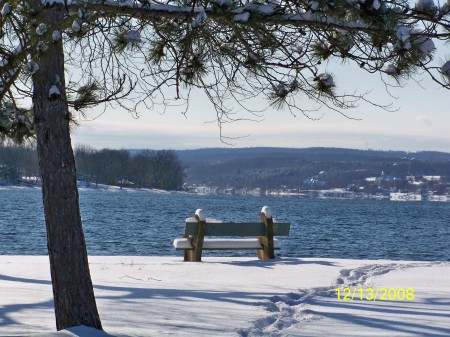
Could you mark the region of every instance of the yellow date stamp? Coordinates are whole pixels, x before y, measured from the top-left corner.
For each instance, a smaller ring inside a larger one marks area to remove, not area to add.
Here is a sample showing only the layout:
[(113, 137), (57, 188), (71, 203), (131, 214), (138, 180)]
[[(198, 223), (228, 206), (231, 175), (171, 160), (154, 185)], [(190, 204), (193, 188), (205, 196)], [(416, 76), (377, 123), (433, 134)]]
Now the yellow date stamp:
[(350, 288), (336, 288), (337, 299), (345, 301), (363, 300), (368, 301), (413, 301), (415, 296), (414, 288), (384, 288), (384, 287), (373, 289), (375, 288)]

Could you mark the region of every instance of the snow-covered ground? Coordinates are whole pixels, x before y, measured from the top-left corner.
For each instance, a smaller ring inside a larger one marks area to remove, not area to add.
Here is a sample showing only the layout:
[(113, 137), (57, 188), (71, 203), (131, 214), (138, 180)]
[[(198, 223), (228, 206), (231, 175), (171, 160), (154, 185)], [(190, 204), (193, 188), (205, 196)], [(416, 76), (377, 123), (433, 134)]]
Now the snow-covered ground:
[[(203, 263), (183, 263), (181, 257), (90, 257), (91, 269), (99, 311), (106, 334), (83, 327), (79, 327), (55, 333), (48, 259), (43, 256), (0, 256), (0, 336), (83, 337), (129, 336), (134, 337), (160, 336), (195, 337), (235, 336), (239, 337), (270, 336), (450, 336), (450, 262), (414, 262), (322, 259), (314, 258), (282, 258), (267, 262), (251, 258), (205, 258)], [(385, 297), (406, 297), (402, 300), (381, 300), (384, 288), (389, 291)], [(374, 289), (375, 301), (359, 298), (371, 298), (369, 289)], [(348, 291), (353, 300), (342, 300)], [(342, 289), (339, 300), (336, 288)]]

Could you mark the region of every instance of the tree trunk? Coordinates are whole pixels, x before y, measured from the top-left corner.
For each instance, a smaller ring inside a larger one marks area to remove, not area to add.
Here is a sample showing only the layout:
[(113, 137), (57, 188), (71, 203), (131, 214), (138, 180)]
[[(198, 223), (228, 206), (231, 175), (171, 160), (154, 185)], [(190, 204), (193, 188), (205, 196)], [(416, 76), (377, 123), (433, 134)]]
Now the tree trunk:
[[(71, 144), (69, 125), (69, 117), (64, 78), (64, 57), (62, 41), (52, 42), (51, 35), (54, 30), (62, 31), (58, 24), (63, 20), (64, 10), (63, 5), (44, 8), (42, 17), (48, 28), (47, 35), (48, 51), (35, 57), (35, 61), (39, 64), (40, 69), (33, 75), (33, 102), (35, 117), (35, 127), (40, 170), (42, 181), (42, 189), (48, 244), (57, 330), (61, 330), (69, 327), (81, 325), (102, 329), (96, 305), (89, 268), (86, 245), (80, 215), (74, 156)], [(50, 96), (50, 90), (58, 88)]]

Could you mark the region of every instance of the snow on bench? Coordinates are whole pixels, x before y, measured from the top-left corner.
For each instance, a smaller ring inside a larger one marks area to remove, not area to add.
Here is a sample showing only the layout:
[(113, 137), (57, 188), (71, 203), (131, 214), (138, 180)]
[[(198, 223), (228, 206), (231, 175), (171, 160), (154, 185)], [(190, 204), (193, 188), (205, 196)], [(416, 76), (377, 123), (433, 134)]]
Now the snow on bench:
[[(203, 250), (253, 250), (262, 249), (261, 244), (257, 238), (252, 239), (205, 239), (203, 245)], [(173, 245), (178, 250), (188, 250), (193, 249), (190, 240), (186, 238), (180, 239), (175, 239)], [(281, 243), (278, 239), (274, 238), (274, 249), (281, 249)]]
[[(202, 250), (256, 250), (259, 259), (271, 259), (275, 258), (274, 249), (281, 249), (281, 242), (273, 236), (289, 236), (290, 223), (278, 223), (273, 220), (271, 211), (269, 207), (265, 206), (261, 212), (261, 222), (224, 222), (214, 219), (206, 218), (203, 210), (199, 209), (195, 212), (195, 217), (186, 219), (184, 238), (175, 239), (173, 243), (176, 250), (184, 250), (184, 261), (201, 261)], [(252, 236), (254, 238), (205, 238), (205, 236), (242, 237)]]

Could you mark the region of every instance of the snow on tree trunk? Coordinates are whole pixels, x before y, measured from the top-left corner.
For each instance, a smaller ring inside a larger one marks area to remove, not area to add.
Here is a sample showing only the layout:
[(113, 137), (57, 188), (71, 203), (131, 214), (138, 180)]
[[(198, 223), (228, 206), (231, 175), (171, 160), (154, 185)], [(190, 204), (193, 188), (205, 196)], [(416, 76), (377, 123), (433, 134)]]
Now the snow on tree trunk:
[[(61, 40), (49, 44), (48, 51), (40, 55), (37, 61), (41, 69), (33, 75), (33, 102), (35, 117), (35, 124), (40, 171), (42, 179), (42, 189), (48, 244), (57, 329), (61, 330), (69, 327), (81, 325), (102, 329), (97, 309), (89, 268), (87, 252), (80, 214), (75, 165), (69, 130), (69, 117), (64, 78), (64, 54)], [(46, 10), (42, 17), (46, 25), (54, 30), (60, 30), (58, 26), (62, 21), (64, 13), (60, 5)]]

